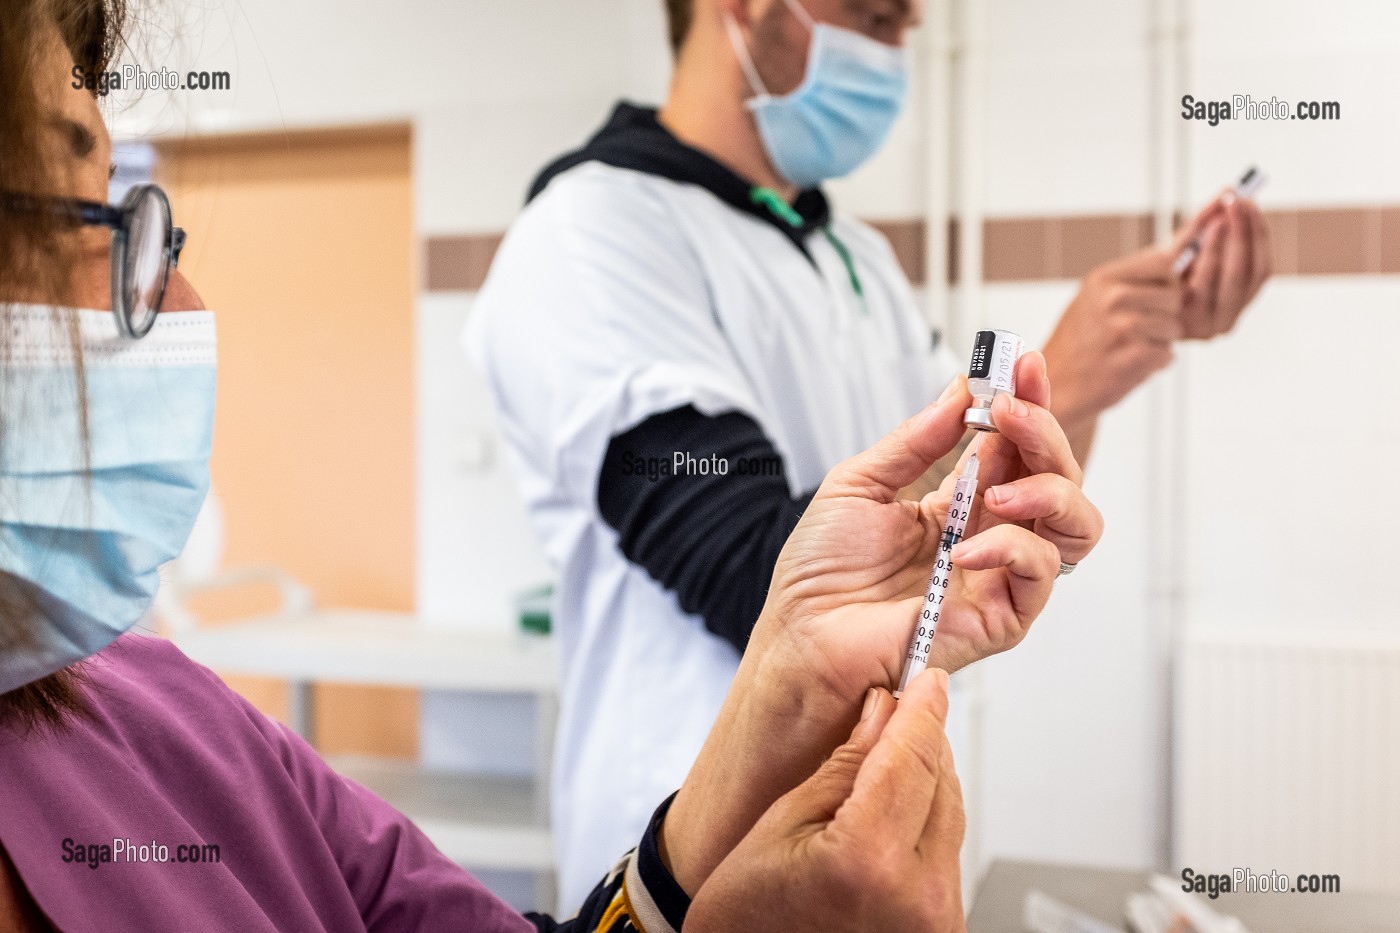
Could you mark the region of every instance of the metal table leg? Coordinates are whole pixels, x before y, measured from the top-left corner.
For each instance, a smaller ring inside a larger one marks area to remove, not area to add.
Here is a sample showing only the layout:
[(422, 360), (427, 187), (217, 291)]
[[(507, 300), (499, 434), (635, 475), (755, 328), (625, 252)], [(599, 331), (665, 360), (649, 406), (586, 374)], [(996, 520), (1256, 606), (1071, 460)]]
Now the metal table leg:
[(314, 747), (316, 743), (315, 726), (314, 682), (298, 680), (288, 682), (289, 697), (288, 718), (290, 727), (307, 742)]

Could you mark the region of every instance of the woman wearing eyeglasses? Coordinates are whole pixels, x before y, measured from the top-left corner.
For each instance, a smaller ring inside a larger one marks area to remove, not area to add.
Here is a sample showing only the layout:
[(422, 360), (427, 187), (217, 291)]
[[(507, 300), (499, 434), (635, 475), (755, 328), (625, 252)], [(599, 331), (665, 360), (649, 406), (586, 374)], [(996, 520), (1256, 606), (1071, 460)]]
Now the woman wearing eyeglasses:
[[(787, 545), (750, 649), (700, 761), (676, 796), (661, 803), (646, 833), (569, 922), (516, 914), (442, 854), (399, 812), (329, 769), (311, 749), (164, 641), (126, 633), (151, 606), (160, 566), (180, 552), (207, 489), (215, 386), (215, 319), (176, 270), (183, 237), (159, 188), (136, 188), (120, 206), (104, 203), (111, 146), (93, 96), (69, 86), (75, 63), (100, 73), (119, 38), (118, 0), (5, 0), (0, 22), (0, 930), (396, 931), (631, 930), (960, 930), (958, 858), (963, 810), (944, 730), (946, 674), (927, 672), (895, 703), (890, 695), (931, 561), (947, 496), (909, 503), (895, 495), (958, 441), (968, 397), (960, 387), (829, 477)], [(1082, 493), (1064, 435), (1042, 407), (1048, 399), (1043, 360), (1031, 354), (1021, 366), (1025, 410), (997, 407), (1000, 434), (982, 446), (983, 474), (1022, 491), (963, 543), (964, 584), (948, 597), (985, 625), (984, 654), (1014, 645), (1043, 606), (1061, 561), (1078, 562), (1098, 540), (1102, 523)]]

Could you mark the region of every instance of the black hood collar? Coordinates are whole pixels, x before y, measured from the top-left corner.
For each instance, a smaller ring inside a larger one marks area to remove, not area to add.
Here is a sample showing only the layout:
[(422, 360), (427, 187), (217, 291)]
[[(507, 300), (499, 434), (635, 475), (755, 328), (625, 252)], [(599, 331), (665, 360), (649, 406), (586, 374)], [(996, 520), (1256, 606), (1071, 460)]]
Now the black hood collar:
[(819, 187), (802, 191), (790, 208), (770, 189), (754, 186), (712, 157), (680, 141), (658, 121), (656, 109), (620, 102), (605, 125), (581, 148), (557, 159), (542, 171), (530, 187), (527, 202), (538, 196), (553, 178), (578, 165), (592, 161), (660, 176), (678, 182), (698, 185), (732, 207), (775, 226), (806, 255), (806, 237), (830, 224), (831, 215), (828, 201)]

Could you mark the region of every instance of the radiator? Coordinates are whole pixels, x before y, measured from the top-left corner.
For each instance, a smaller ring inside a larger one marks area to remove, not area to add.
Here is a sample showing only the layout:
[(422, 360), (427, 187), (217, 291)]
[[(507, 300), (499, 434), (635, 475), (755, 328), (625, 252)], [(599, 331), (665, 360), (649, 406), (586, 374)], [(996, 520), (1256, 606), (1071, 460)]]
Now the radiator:
[(1257, 629), (1188, 631), (1176, 660), (1173, 735), (1173, 869), (1215, 873), (1242, 867), (1261, 873), (1339, 875), (1343, 889), (1400, 892), (1400, 638), (1368, 634), (1340, 635), (1320, 627), (1318, 633), (1279, 634)]

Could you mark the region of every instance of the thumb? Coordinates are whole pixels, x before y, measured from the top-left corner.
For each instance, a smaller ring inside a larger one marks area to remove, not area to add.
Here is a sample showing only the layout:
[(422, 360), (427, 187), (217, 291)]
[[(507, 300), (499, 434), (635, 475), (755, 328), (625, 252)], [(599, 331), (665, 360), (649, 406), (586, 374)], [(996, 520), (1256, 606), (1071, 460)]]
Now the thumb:
[(815, 773), (782, 800), (789, 821), (803, 824), (830, 820), (849, 796), (863, 762), (876, 744), (897, 707), (897, 702), (886, 689), (872, 687), (867, 694), (861, 719), (852, 732), (848, 742), (837, 748)]
[(964, 412), (971, 402), (964, 377), (960, 377), (949, 385), (939, 400), (904, 422), (869, 449), (840, 463), (829, 472), (817, 493), (818, 499), (855, 495), (881, 502), (895, 501), (899, 491), (923, 475), (933, 463), (953, 449), (966, 431), (963, 420)]

